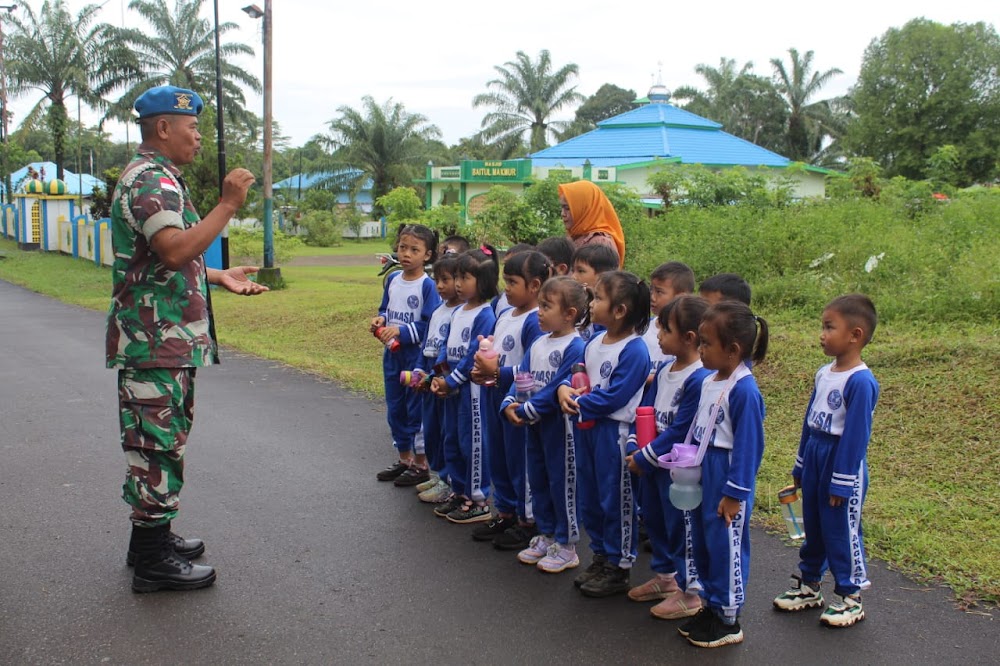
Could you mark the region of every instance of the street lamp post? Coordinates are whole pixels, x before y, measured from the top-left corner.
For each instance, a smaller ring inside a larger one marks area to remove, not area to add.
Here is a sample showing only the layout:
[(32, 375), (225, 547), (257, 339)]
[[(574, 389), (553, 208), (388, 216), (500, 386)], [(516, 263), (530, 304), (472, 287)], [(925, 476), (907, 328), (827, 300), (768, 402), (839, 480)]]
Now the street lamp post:
[[(214, 0), (214, 28), (215, 50), (216, 95), (217, 131), (217, 149), (219, 196), (221, 202), (223, 187), (226, 174), (226, 153), (224, 133), (224, 126), (223, 89), (221, 71), (221, 60), (218, 0)], [(222, 233), (221, 246), (221, 261), (223, 270), (229, 268), (229, 244), (228, 233), (229, 225), (227, 224)]]
[[(6, 73), (5, 67), (2, 22), (0, 20), (0, 117), (0, 134), (2, 134), (2, 147), (0, 147), (0, 169), (3, 173), (4, 195), (0, 201), (11, 202), (11, 188), (10, 171), (8, 163), (8, 124), (9, 116), (7, 98)], [(9, 13), (17, 7), (16, 3), (8, 5), (0, 5), (0, 11), (5, 10)]]
[(244, 7), (243, 11), (253, 18), (262, 18), (264, 72), (263, 83), (264, 128), (263, 183), (264, 211), (264, 265), (258, 276), (260, 282), (271, 285), (280, 285), (281, 281), (280, 269), (274, 266), (272, 162), (273, 153), (272, 110), (272, 23), (271, 0), (264, 0), (264, 10), (254, 4)]

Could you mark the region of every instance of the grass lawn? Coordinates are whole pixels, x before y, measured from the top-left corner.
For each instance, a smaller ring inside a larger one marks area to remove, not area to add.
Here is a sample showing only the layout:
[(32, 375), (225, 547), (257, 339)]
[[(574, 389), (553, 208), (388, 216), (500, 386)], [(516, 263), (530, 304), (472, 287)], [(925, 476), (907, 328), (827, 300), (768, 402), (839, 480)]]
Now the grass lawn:
[[(1000, 421), (1000, 403), (996, 396), (996, 372), (1000, 365), (1000, 326), (995, 322), (957, 327), (916, 322), (881, 325), (865, 355), (882, 387), (869, 454), (872, 482), (865, 512), (866, 543), (870, 554), (919, 579), (949, 584), (961, 599), (1000, 601), (1000, 523), (994, 507), (1000, 506), (1000, 466), (994, 425)], [(381, 393), (380, 346), (367, 331), (367, 321), (374, 313), (381, 296), (380, 282), (373, 267), (281, 267), (289, 289), (249, 299), (218, 291), (213, 297), (222, 344), (298, 367), (375, 396)], [(757, 517), (777, 528), (776, 490), (787, 485), (814, 373), (826, 360), (818, 346), (819, 322), (778, 312), (762, 312), (772, 326), (770, 357), (755, 370), (767, 405), (767, 449), (758, 481)], [(0, 241), (0, 250), (9, 256), (0, 261), (0, 278), (65, 301), (100, 310), (107, 308), (110, 272), (91, 263), (53, 254), (19, 252), (11, 241)], [(357, 255), (376, 251), (369, 243), (347, 242), (339, 250), (358, 247)], [(791, 548), (783, 565), (791, 572), (797, 559)]]
[(293, 256), (370, 256), (376, 253), (391, 251), (389, 239), (368, 239), (358, 240), (344, 239), (341, 245), (333, 247), (317, 247), (305, 245), (294, 249)]

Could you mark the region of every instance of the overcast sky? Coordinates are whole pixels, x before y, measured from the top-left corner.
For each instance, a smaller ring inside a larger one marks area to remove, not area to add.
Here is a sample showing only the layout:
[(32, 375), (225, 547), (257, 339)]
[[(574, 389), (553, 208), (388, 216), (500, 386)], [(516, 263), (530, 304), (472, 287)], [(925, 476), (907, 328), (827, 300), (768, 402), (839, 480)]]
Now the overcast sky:
[[(579, 65), (578, 91), (588, 96), (608, 82), (644, 95), (660, 71), (668, 90), (689, 84), (704, 89), (704, 82), (693, 70), (700, 63), (718, 66), (721, 57), (754, 62), (756, 74), (771, 75), (770, 58), (785, 58), (789, 47), (815, 52), (814, 66), (818, 71), (836, 67), (843, 71), (824, 91), (823, 98), (844, 93), (855, 83), (866, 46), (890, 27), (900, 27), (913, 18), (924, 17), (943, 23), (983, 21), (1000, 25), (1000, 3), (981, 0), (911, 0), (904, 2), (845, 0), (827, 4), (786, 0), (694, 2), (597, 1), (471, 2), (467, 0), (323, 2), (319, 0), (273, 0), (273, 109), (283, 133), (297, 146), (323, 131), (342, 105), (357, 107), (366, 93), (380, 103), (391, 97), (439, 127), (449, 145), (478, 131), (485, 109), (472, 109), (471, 101), (495, 74), (493, 67), (513, 59), (519, 49), (536, 58), (540, 49), (549, 49), (556, 68), (570, 62)], [(257, 55), (237, 62), (262, 79), (261, 23), (240, 10), (249, 0), (219, 0), (220, 21), (236, 22), (241, 28), (224, 37), (229, 41), (244, 41), (253, 45)], [(138, 18), (127, 9), (128, 0), (106, 0), (100, 20), (118, 25)], [(10, 100), (17, 124), (38, 97)], [(248, 106), (262, 115), (262, 98), (250, 94)], [(125, 139), (122, 125), (108, 127), (116, 139)], [(65, 0), (74, 14), (87, 2)], [(212, 1), (205, 0), (204, 15), (212, 20)], [(93, 123), (97, 115), (84, 112), (84, 122)], [(41, 0), (29, 2), (38, 11)], [(572, 109), (561, 115), (572, 119)]]

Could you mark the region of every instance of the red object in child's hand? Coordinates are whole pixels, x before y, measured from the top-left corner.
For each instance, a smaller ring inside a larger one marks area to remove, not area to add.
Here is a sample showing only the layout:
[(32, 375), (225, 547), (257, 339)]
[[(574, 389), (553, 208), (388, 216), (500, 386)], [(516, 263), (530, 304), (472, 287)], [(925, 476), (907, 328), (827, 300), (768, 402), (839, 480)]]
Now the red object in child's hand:
[(647, 406), (637, 408), (636, 413), (636, 439), (637, 443), (640, 448), (647, 446), (656, 436), (655, 412), (653, 407)]
[[(388, 342), (384, 343), (386, 348), (393, 353), (397, 352), (401, 348), (401, 343), (397, 337), (393, 337)], [(375, 329), (373, 333), (374, 337), (381, 340), (381, 334), (385, 327), (381, 326)]]
[[(572, 366), (571, 386), (575, 389), (584, 389), (577, 397), (584, 395), (590, 392), (591, 388), (588, 375), (585, 367), (583, 363), (577, 363)], [(579, 420), (576, 427), (581, 430), (585, 430), (592, 429), (595, 424), (595, 420)]]

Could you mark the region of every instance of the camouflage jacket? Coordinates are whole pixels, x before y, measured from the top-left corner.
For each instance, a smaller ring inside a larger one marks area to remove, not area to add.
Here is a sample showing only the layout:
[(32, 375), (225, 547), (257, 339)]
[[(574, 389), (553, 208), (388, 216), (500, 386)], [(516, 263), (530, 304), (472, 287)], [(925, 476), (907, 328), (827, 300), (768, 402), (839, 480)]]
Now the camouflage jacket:
[(167, 268), (150, 248), (149, 241), (159, 231), (168, 226), (185, 229), (199, 223), (200, 219), (178, 168), (160, 152), (141, 147), (123, 173), (112, 196), (111, 229), (114, 256), (112, 299), (107, 321), (106, 362), (109, 368), (201, 367), (219, 362), (204, 257), (199, 257), (177, 272)]

